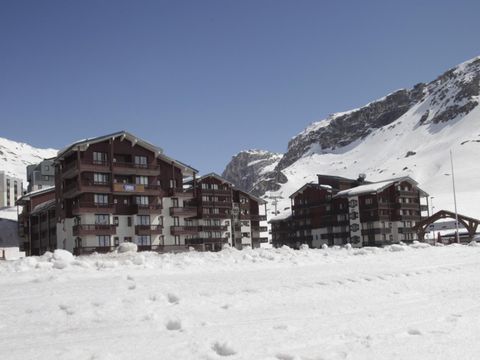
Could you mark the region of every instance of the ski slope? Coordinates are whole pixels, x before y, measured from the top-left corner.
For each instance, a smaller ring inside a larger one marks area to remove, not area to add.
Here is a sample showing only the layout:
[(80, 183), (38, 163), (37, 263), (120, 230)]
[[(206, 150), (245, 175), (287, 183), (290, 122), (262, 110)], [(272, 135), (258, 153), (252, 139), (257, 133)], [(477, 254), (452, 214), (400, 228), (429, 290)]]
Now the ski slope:
[(247, 250), (226, 249), (218, 253), (189, 253), (176, 255), (147, 253), (127, 253), (74, 258), (62, 252), (10, 262), (0, 262), (0, 350), (2, 360), (21, 359), (100, 359), (269, 359), (273, 360), (366, 359), (477, 359), (480, 352), (480, 281), (480, 247), (456, 245), (439, 247), (417, 244), (410, 247), (396, 245), (382, 249), (326, 249), (293, 251), (287, 248)]

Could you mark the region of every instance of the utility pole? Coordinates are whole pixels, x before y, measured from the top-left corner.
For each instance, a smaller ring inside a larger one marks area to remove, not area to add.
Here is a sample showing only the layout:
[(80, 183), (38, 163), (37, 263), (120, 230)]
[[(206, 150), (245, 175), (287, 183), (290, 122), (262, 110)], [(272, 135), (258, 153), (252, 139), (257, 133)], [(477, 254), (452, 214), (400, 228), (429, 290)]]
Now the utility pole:
[(456, 236), (457, 243), (460, 243), (459, 235), (458, 222), (458, 218), (457, 205), (456, 198), (455, 183), (454, 174), (453, 159), (452, 150), (450, 150), (451, 169), (452, 173), (452, 177), (453, 191), (454, 198), (455, 216)]
[(277, 204), (278, 206), (278, 199), (283, 198), (279, 196), (272, 196), (269, 198), (275, 200), (272, 202), (275, 208), (275, 216), (278, 215)]

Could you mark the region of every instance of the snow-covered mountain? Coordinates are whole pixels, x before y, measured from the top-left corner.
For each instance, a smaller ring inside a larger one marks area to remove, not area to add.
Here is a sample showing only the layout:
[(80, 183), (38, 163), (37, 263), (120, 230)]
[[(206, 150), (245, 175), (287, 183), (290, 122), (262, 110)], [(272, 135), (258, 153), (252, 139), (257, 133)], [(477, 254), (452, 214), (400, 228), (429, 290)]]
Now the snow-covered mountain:
[(370, 181), (405, 175), (409, 175), (418, 181), (421, 187), (431, 194), (433, 207), (453, 210), (452, 182), (449, 151), (453, 152), (459, 213), (480, 217), (480, 122), (480, 56), (449, 70), (430, 83), (416, 85), (411, 89), (402, 89), (357, 109), (331, 115), (326, 119), (313, 123), (289, 141), (287, 150), (272, 171), (270, 163), (266, 169), (258, 167), (255, 176), (247, 165), (245, 172), (237, 171), (234, 177), (228, 177), (232, 182), (243, 185), (242, 179), (246, 174), (253, 179), (251, 190), (267, 199), (273, 196), (281, 196), (279, 210), (288, 210), (290, 203), (288, 196), (308, 181), (315, 181), (317, 173), (354, 177), (363, 172)]
[(24, 143), (17, 142), (3, 138), (0, 138), (0, 171), (4, 171), (8, 174), (23, 179), (25, 186), (26, 184), (26, 166), (32, 164), (39, 163), (44, 159), (56, 156), (57, 150), (53, 149), (42, 149), (36, 148)]

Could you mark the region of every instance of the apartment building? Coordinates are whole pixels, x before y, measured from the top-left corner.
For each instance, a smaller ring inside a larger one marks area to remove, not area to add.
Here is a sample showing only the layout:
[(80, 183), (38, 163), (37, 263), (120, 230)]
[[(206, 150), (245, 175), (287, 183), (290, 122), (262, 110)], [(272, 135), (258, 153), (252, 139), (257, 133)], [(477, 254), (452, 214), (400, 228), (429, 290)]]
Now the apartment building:
[[(25, 248), (29, 254), (38, 254), (57, 248), (66, 249), (76, 254), (113, 251), (121, 242), (133, 242), (137, 244), (139, 251), (149, 250), (163, 252), (185, 251), (192, 247), (200, 251), (219, 251), (225, 243), (239, 247), (248, 245), (257, 246), (268, 239), (259, 235), (266, 227), (260, 227), (260, 221), (265, 220), (265, 215), (260, 215), (259, 206), (263, 201), (248, 194), (234, 189), (232, 184), (214, 173), (197, 178), (197, 170), (179, 161), (166, 156), (161, 149), (125, 131), (115, 133), (76, 142), (61, 150), (53, 161), (55, 186), (30, 192), (22, 197), (16, 204), (23, 206), (23, 211), (20, 217), (20, 232), (25, 240)], [(234, 231), (237, 217), (248, 228), (241, 231), (237, 241)]]
[(185, 235), (181, 234), (170, 236), (163, 231), (164, 227), (178, 226), (187, 218), (196, 216), (196, 212), (188, 206), (189, 199), (193, 198), (193, 193), (184, 193), (182, 185), (185, 177), (194, 177), (197, 171), (189, 166), (166, 156), (161, 149), (127, 132), (123, 131), (104, 136), (77, 142), (60, 151), (55, 160), (55, 172), (58, 226), (57, 235), (59, 246), (78, 254), (111, 251), (121, 242), (135, 242), (141, 250), (153, 250), (166, 251), (185, 246)]
[[(268, 242), (268, 237), (266, 236), (267, 228), (266, 224), (262, 225), (262, 222), (266, 222), (266, 201), (241, 190), (234, 189), (233, 194), (233, 214), (232, 218), (233, 224), (233, 233), (232, 245), (239, 249), (248, 246), (255, 248), (262, 246), (259, 244)], [(260, 213), (263, 209), (263, 214)]]
[(5, 171), (0, 171), (0, 208), (5, 207), (10, 207), (15, 206), (15, 202), (23, 193), (23, 184), (22, 179), (13, 177), (8, 175)]
[(55, 176), (54, 163), (54, 158), (49, 158), (51, 159), (46, 159), (41, 162), (37, 164), (28, 165), (26, 169), (27, 171), (27, 179), (28, 183), (27, 192), (30, 192), (53, 186), (55, 185), (55, 181), (54, 176)]
[(47, 251), (54, 251), (57, 247), (57, 224), (55, 194), (55, 187), (51, 187), (38, 190), (25, 194), (18, 199), (16, 203), (18, 206), (22, 206), (22, 212), (18, 217), (18, 231), (19, 235), (23, 240), (19, 248), (28, 255), (41, 255)]
[(196, 195), (194, 203), (197, 207), (197, 217), (188, 219), (185, 228), (180, 230), (190, 232), (187, 241), (188, 245), (204, 250), (214, 251), (221, 249), (225, 243), (240, 249), (246, 246), (259, 247), (261, 242), (268, 242), (267, 236), (261, 238), (260, 231), (266, 231), (266, 226), (260, 227), (260, 221), (266, 221), (266, 215), (260, 215), (260, 205), (264, 205), (265, 201), (245, 192), (234, 188), (233, 184), (215, 173), (210, 173), (188, 183)]
[(422, 217), (422, 212), (428, 211), (428, 206), (421, 203), (422, 199), (426, 199), (428, 195), (418, 187), (417, 182), (407, 176), (374, 183), (366, 182), (362, 176), (355, 180), (334, 176), (318, 175), (318, 183), (308, 183), (291, 195), (292, 212), (290, 216), (272, 220), (272, 245), (277, 246), (287, 245), (296, 248), (303, 244), (307, 244), (312, 247), (321, 247), (324, 243), (330, 246), (350, 243), (355, 246), (378, 246), (405, 241), (412, 241), (416, 239), (416, 235), (412, 228)]

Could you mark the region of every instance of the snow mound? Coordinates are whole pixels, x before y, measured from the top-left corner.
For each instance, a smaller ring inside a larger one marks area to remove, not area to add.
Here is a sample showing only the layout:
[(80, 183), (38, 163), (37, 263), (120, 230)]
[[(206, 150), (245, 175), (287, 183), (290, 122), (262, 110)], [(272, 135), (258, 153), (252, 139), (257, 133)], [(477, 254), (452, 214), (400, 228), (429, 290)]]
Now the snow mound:
[(432, 246), (427, 243), (422, 243), (417, 241), (413, 241), (413, 243), (409, 246), (412, 248), (418, 249), (423, 248), (428, 248)]
[(118, 246), (117, 251), (119, 253), (136, 252), (138, 251), (138, 247), (135, 243), (125, 242), (123, 243), (122, 243)]
[(479, 247), (480, 245), (477, 241), (473, 240), (467, 245), (474, 247)]
[(235, 355), (236, 353), (232, 346), (229, 342), (225, 342), (221, 343), (216, 341), (212, 347), (212, 348), (218, 355), (223, 356), (228, 356)]
[[(51, 260), (53, 263), (53, 267), (57, 269), (63, 269), (71, 265), (71, 263), (75, 260), (73, 254), (66, 250), (60, 249), (56, 249), (54, 252), (52, 258), (51, 256)], [(44, 256), (49, 256), (49, 254), (45, 254)]]

